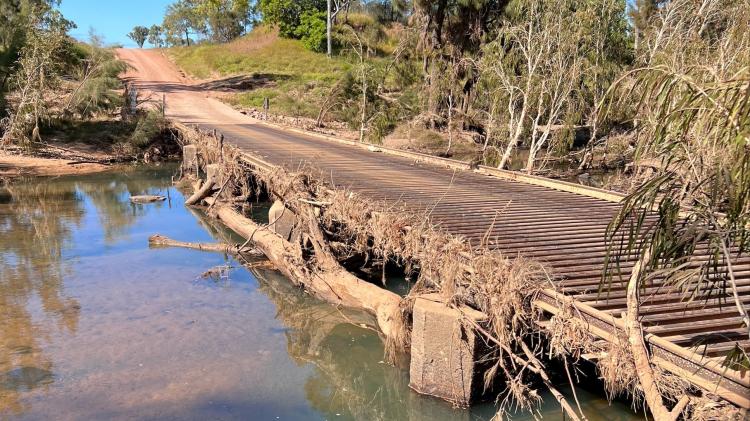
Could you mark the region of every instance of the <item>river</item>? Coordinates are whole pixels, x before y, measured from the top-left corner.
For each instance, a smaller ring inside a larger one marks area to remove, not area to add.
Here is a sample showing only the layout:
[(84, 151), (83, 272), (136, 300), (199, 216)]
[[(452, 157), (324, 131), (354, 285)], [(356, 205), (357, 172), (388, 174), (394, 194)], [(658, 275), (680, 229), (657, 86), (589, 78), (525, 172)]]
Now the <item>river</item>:
[[(220, 254), (173, 248), (149, 249), (147, 238), (155, 232), (184, 241), (240, 240), (197, 211), (184, 207), (184, 196), (171, 185), (175, 166), (135, 168), (85, 176), (16, 180), (0, 197), (0, 419), (32, 419), (85, 420), (93, 419), (422, 420), (489, 420), (495, 412), (491, 402), (462, 411), (436, 399), (417, 395), (408, 388), (408, 369), (383, 363), (383, 346), (376, 333), (356, 323), (364, 315), (340, 310), (303, 294), (270, 268), (249, 268)], [(640, 420), (623, 402), (610, 405), (599, 395), (581, 388), (578, 395), (590, 420)], [(546, 419), (563, 419), (556, 401), (546, 395), (539, 413)], [(164, 203), (131, 205), (129, 195), (161, 194), (169, 197)], [(223, 266), (220, 276), (202, 277), (204, 271)], [(532, 414), (520, 413), (512, 419), (532, 419)]]

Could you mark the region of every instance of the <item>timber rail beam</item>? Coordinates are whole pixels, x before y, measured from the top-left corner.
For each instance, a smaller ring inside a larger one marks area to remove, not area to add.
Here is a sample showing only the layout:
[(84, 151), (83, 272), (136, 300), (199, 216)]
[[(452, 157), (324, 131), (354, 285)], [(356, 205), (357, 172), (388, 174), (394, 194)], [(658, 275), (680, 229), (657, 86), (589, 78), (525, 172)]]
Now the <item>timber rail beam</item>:
[[(203, 125), (199, 129), (222, 131), (227, 143), (239, 148), (246, 163), (258, 169), (269, 170), (278, 165), (292, 171), (306, 164), (331, 175), (330, 187), (344, 187), (366, 197), (401, 204), (408, 211), (423, 212), (427, 208), (433, 221), (448, 232), (463, 236), (473, 244), (479, 244), (483, 238), (490, 238), (490, 246), (511, 255), (520, 254), (543, 261), (552, 268), (562, 293), (574, 299), (574, 305), (595, 336), (612, 342), (624, 326), (620, 315), (625, 310), (624, 287), (615, 282), (607, 293), (598, 292), (606, 250), (603, 240), (605, 227), (616, 213), (623, 195), (599, 189), (481, 166), (475, 169), (462, 162), (301, 132), (286, 142), (273, 142), (275, 132), (285, 133), (267, 125), (253, 124), (267, 138), (259, 141), (226, 127)], [(750, 408), (750, 375), (721, 366), (722, 355), (737, 345), (750, 352), (750, 343), (739, 318), (730, 302), (693, 300), (685, 301), (679, 292), (657, 287), (647, 289), (643, 310), (648, 342), (657, 365), (743, 408)], [(741, 257), (735, 265), (742, 302), (750, 305), (750, 257)], [(546, 290), (534, 305), (551, 315), (556, 314), (562, 297), (557, 291)], [(305, 142), (315, 142), (312, 157)], [(373, 183), (361, 170), (373, 171)], [(630, 268), (626, 262), (623, 267), (623, 275), (628, 277)], [(185, 131), (191, 128), (178, 123), (177, 127)], [(333, 158), (325, 157), (334, 148)], [(347, 174), (347, 167), (357, 169)], [(380, 164), (372, 164), (373, 156)], [(384, 171), (390, 179), (383, 180)]]

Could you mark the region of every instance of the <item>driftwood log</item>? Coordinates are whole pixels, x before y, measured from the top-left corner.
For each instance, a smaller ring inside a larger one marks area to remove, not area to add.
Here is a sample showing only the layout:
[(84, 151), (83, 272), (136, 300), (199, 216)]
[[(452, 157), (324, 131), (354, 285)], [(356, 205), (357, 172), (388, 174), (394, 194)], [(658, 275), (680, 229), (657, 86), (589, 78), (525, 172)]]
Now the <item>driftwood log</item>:
[(166, 200), (166, 196), (156, 195), (138, 195), (130, 197), (130, 201), (134, 203), (138, 203), (142, 204), (145, 203), (160, 202)]
[[(356, 277), (338, 264), (329, 263), (320, 267), (313, 273), (309, 273), (298, 258), (299, 252), (298, 248), (270, 230), (241, 215), (229, 206), (217, 202), (214, 206), (214, 215), (228, 227), (242, 236), (251, 240), (258, 249), (262, 251), (281, 272), (295, 284), (303, 287), (314, 296), (334, 304), (367, 311), (375, 316), (379, 329), (388, 338), (396, 340), (401, 331), (395, 321), (401, 299), (398, 295)], [(214, 203), (214, 198), (209, 198), (205, 201), (210, 204)]]
[(186, 248), (204, 251), (216, 252), (228, 254), (237, 254), (262, 256), (263, 252), (254, 248), (246, 247), (240, 248), (240, 246), (221, 243), (206, 243), (184, 242), (172, 239), (168, 237), (156, 234), (149, 237), (149, 246), (154, 247), (177, 247)]

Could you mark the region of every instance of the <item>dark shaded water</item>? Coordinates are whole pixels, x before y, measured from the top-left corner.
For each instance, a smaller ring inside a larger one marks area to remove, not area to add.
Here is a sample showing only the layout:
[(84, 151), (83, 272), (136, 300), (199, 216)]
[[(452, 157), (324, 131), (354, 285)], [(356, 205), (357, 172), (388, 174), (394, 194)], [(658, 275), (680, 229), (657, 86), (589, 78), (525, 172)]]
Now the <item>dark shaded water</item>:
[[(148, 249), (147, 237), (156, 233), (187, 241), (212, 241), (232, 235), (183, 205), (184, 197), (171, 186), (172, 167), (144, 168), (97, 175), (20, 181), (9, 187), (12, 199), (0, 201), (0, 419), (238, 419), (479, 420), (492, 418), (493, 405), (481, 405), (469, 411), (454, 409), (441, 401), (416, 395), (408, 387), (408, 372), (383, 363), (383, 346), (374, 332), (352, 324), (365, 316), (354, 312), (343, 312), (300, 293), (274, 271), (246, 269), (221, 255), (182, 249)], [(590, 419), (630, 420), (633, 416), (625, 407), (609, 407), (605, 401), (580, 391)], [(127, 197), (147, 193), (169, 195), (169, 202), (132, 206)], [(200, 275), (210, 267), (230, 264), (229, 277), (203, 280)], [(546, 419), (562, 419), (554, 399), (546, 399), (541, 411)]]

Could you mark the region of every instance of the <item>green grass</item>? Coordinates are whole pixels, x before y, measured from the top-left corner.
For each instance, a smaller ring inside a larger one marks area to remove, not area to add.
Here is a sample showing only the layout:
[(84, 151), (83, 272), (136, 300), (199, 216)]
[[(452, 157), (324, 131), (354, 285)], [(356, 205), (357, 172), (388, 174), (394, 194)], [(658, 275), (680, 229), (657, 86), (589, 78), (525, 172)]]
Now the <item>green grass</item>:
[(305, 49), (300, 41), (280, 38), (275, 31), (264, 27), (259, 27), (246, 36), (227, 44), (210, 44), (187, 47), (177, 47), (170, 49), (169, 53), (177, 65), (190, 75), (202, 79), (223, 77), (237, 75), (265, 75), (272, 81), (264, 86), (236, 93), (229, 101), (238, 105), (261, 108), (264, 96), (270, 99), (272, 113), (313, 118), (317, 116), (320, 106), (331, 86), (351, 67), (344, 59), (336, 57), (329, 59), (325, 54), (317, 53)]

